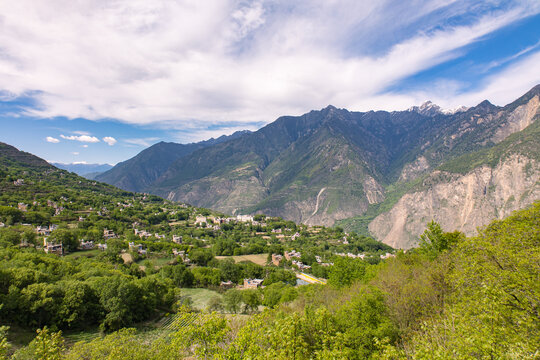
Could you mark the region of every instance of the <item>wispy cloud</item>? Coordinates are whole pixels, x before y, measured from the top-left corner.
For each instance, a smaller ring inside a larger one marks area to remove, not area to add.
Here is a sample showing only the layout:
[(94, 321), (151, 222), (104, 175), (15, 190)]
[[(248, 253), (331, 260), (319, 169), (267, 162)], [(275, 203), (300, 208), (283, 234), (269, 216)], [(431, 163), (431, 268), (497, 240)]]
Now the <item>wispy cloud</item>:
[(49, 136), (47, 136), (46, 139), (47, 142), (52, 143), (59, 143), (60, 141), (59, 139)]
[(123, 141), (128, 144), (130, 145), (134, 145), (138, 146), (147, 147), (151, 145), (158, 140), (160, 139), (156, 137), (149, 137), (147, 138), (138, 138), (124, 139)]
[(102, 140), (110, 146), (112, 146), (117, 143), (117, 140), (113, 137), (107, 136), (109, 137), (104, 137)]
[(97, 137), (88, 135), (75, 135), (67, 136), (62, 134), (60, 137), (67, 140), (83, 142), (90, 143), (96, 143), (100, 141)]
[[(74, 2), (20, 0), (3, 3), (0, 18), (0, 81), (2, 94), (18, 95), (37, 90), (35, 97), (40, 107), (26, 108), (27, 114), (42, 117), (66, 116), (93, 119), (111, 118), (135, 124), (165, 123), (172, 128), (198, 128), (201, 134), (212, 125), (225, 125), (233, 120), (251, 125), (272, 121), (279, 115), (300, 113), (329, 104), (356, 110), (409, 106), (420, 94), (413, 93), (393, 94), (385, 91), (388, 87), (407, 77), (462, 55), (465, 47), (508, 25), (540, 12), (540, 3), (536, 0), (503, 0), (467, 1), (417, 0), (410, 2), (384, 0), (376, 1), (360, 0), (291, 2), (283, 0), (263, 1), (210, 0), (197, 2), (156, 0), (151, 2), (126, 0), (111, 2), (78, 1)], [(126, 144), (145, 146), (152, 141), (133, 139)], [(79, 133), (78, 138), (83, 136), (100, 141), (89, 134)]]

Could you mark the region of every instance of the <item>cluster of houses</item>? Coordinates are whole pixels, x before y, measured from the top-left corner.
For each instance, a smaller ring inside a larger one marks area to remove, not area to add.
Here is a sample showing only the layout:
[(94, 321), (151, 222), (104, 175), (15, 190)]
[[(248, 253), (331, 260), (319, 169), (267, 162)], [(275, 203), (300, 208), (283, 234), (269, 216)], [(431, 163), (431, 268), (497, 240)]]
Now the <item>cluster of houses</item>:
[(94, 246), (95, 246), (93, 241), (87, 241), (83, 239), (81, 239), (80, 242), (80, 249), (85, 250), (89, 250), (94, 248)]
[[(304, 264), (299, 260), (297, 260), (301, 258), (301, 253), (294, 250), (289, 252), (285, 251), (283, 256), (279, 254), (272, 254), (272, 262), (275, 266), (279, 266), (280, 263), (285, 256), (286, 261), (287, 260), (291, 261), (292, 265), (295, 265), (298, 269), (303, 270), (311, 268), (311, 266)], [(330, 266), (334, 263), (323, 263), (320, 256), (316, 255), (315, 258), (318, 264), (322, 266)]]
[(134, 242), (129, 242), (129, 250), (134, 251), (136, 251), (138, 254), (145, 255), (147, 254), (147, 250), (143, 248), (143, 245), (141, 244), (134, 244)]
[(173, 255), (181, 258), (184, 263), (186, 264), (190, 264), (191, 261), (188, 256), (184, 250), (179, 250), (175, 248), (173, 248)]
[[(364, 259), (366, 256), (366, 254), (354, 254), (349, 252), (347, 253), (335, 253), (335, 255), (344, 257), (355, 258)], [(395, 257), (395, 254), (390, 253), (386, 252), (388, 253), (382, 254), (380, 256), (381, 259), (386, 259), (391, 257)]]
[(335, 255), (344, 257), (355, 258), (364, 259), (366, 256), (366, 254), (354, 254), (349, 252), (347, 253), (335, 253)]
[(299, 270), (311, 269), (311, 266), (304, 264), (301, 261), (297, 260), (292, 260), (292, 265), (296, 266)]
[(315, 258), (318, 264), (322, 266), (331, 266), (334, 264), (332, 263), (325, 263), (321, 260), (323, 259), (318, 255), (315, 255)]
[(134, 229), (134, 234), (140, 237), (141, 238), (147, 238), (153, 236), (158, 239), (165, 239), (166, 236), (158, 233), (154, 233), (154, 234), (148, 232), (144, 230), (142, 230)]
[(113, 230), (104, 229), (103, 233), (103, 237), (105, 240), (114, 239), (112, 238), (117, 238), (117, 236), (114, 232)]
[(255, 289), (261, 287), (264, 280), (265, 279), (244, 279), (244, 283), (243, 288), (246, 289)]
[(296, 266), (298, 269), (303, 270), (311, 268), (312, 267), (303, 263), (299, 260), (296, 260), (301, 258), (301, 253), (294, 250), (293, 250), (289, 252), (285, 251), (284, 255), (286, 259), (292, 262), (292, 265)]
[[(243, 286), (240, 286), (239, 289), (256, 289), (262, 287), (262, 282), (263, 284), (264, 279), (244, 279)], [(231, 289), (235, 287), (236, 287), (235, 283), (230, 280), (228, 281), (221, 281), (220, 284), (220, 288), (224, 290)]]
[(55, 254), (58, 255), (62, 255), (63, 253), (63, 246), (60, 242), (60, 244), (53, 243), (48, 241), (47, 238), (44, 238), (43, 243), (43, 250), (47, 253)]
[(272, 254), (272, 261), (273, 265), (278, 266), (279, 266), (281, 261), (282, 261), (283, 257), (282, 255), (278, 254)]
[(45, 226), (37, 226), (36, 229), (36, 233), (39, 235), (45, 236), (49, 236), (51, 233), (53, 231), (57, 229), (58, 229), (58, 225), (54, 224), (52, 224), (47, 227)]
[(220, 230), (220, 224), (228, 224), (232, 222), (250, 222), (254, 225), (266, 226), (266, 224), (261, 222), (255, 221), (254, 220), (253, 216), (249, 215), (238, 215), (235, 217), (229, 217), (225, 218), (210, 216), (196, 215), (195, 220), (195, 226), (201, 226), (206, 223), (206, 228), (212, 228), (215, 230)]
[(293, 258), (301, 258), (301, 253), (294, 250), (292, 250), (289, 252), (285, 251), (284, 254), (285, 258), (290, 261)]

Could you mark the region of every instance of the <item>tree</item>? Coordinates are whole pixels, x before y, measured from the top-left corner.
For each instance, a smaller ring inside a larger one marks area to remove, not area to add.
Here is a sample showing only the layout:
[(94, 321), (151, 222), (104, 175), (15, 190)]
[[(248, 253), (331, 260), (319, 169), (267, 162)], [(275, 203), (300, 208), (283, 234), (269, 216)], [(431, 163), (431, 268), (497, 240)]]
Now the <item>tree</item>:
[(363, 278), (365, 274), (366, 263), (360, 259), (353, 259), (346, 257), (336, 257), (334, 264), (329, 271), (329, 276), (328, 283), (337, 287), (350, 286), (355, 280), (359, 280)]
[(26, 243), (36, 245), (37, 243), (37, 235), (34, 231), (27, 229), (25, 230), (24, 230), (21, 236), (21, 240)]
[(53, 231), (49, 237), (48, 240), (58, 244), (62, 244), (65, 250), (70, 252), (76, 250), (79, 245), (76, 233), (67, 229), (58, 229)]
[(5, 326), (0, 326), (0, 359), (2, 359), (7, 358), (7, 354), (11, 346), (7, 340), (7, 333), (9, 329), (9, 327)]
[(281, 282), (277, 282), (265, 287), (263, 290), (263, 295), (264, 295), (262, 303), (265, 306), (272, 308), (276, 307), (280, 303), (294, 300), (297, 296), (297, 293), (293, 286), (287, 285)]
[(200, 266), (206, 266), (213, 258), (212, 252), (210, 250), (199, 248), (197, 248), (192, 250), (189, 254), (191, 261)]
[(231, 313), (236, 313), (238, 312), (240, 308), (240, 304), (242, 303), (242, 295), (241, 291), (234, 289), (230, 289), (225, 293), (223, 298), (224, 302), (225, 309)]
[(226, 259), (219, 262), (219, 268), (221, 271), (222, 276), (222, 280), (226, 281), (230, 280), (236, 283), (238, 282), (241, 276), (240, 272), (240, 268), (235, 264), (234, 260), (229, 258), (230, 259)]
[(258, 290), (252, 289), (242, 290), (242, 301), (244, 302), (245, 306), (244, 312), (245, 311), (246, 312), (250, 311), (251, 312), (255, 312), (257, 311), (259, 306), (262, 303), (261, 294)]
[(432, 220), (432, 221), (427, 224), (427, 227), (423, 234), (420, 236), (419, 251), (425, 254), (429, 257), (434, 258), (439, 254), (455, 245), (459, 240), (464, 238), (463, 234), (457, 231), (450, 233), (443, 232), (440, 224)]
[(296, 283), (296, 274), (292, 271), (279, 268), (273, 268), (269, 270), (269, 271), (263, 283), (266, 286), (276, 283), (285, 283), (293, 285), (297, 284)]
[(209, 301), (207, 306), (207, 310), (210, 312), (220, 312), (222, 311), (224, 307), (223, 302), (220, 296), (213, 296)]
[(51, 332), (46, 326), (42, 329), (37, 329), (37, 335), (34, 340), (30, 343), (29, 347), (32, 348), (37, 359), (44, 360), (60, 360), (62, 357), (62, 353), (64, 350), (64, 340), (62, 337), (61, 332)]

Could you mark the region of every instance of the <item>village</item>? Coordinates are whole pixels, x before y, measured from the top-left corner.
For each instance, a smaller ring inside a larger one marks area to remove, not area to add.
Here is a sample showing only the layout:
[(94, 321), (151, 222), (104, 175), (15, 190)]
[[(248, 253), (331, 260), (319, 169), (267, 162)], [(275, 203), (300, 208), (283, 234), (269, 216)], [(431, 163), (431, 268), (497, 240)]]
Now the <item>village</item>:
[[(299, 225), (279, 219), (262, 215), (246, 215), (226, 216), (205, 210), (201, 212), (186, 204), (176, 204), (165, 201), (152, 208), (160, 210), (152, 214), (161, 220), (159, 224), (146, 226), (139, 221), (133, 221), (128, 228), (102, 228), (99, 237), (93, 231), (92, 236), (77, 236), (78, 246), (69, 246), (55, 235), (61, 227), (73, 232), (90, 219), (108, 219), (114, 211), (121, 213), (143, 205), (149, 195), (144, 194), (139, 200), (116, 202), (114, 207), (108, 206), (71, 210), (73, 221), (53, 221), (69, 211), (73, 202), (64, 196), (56, 200), (46, 199), (45, 205), (53, 210), (51, 224), (35, 226), (34, 230), (37, 237), (34, 245), (22, 240), (20, 246), (33, 246), (49, 254), (64, 256), (90, 254), (96, 255), (95, 251), (106, 252), (110, 250), (109, 242), (114, 241), (121, 257), (127, 264), (135, 262), (141, 264), (148, 260), (161, 263), (157, 267), (170, 263), (181, 263), (190, 268), (199, 267), (200, 263), (191, 260), (190, 255), (195, 249), (204, 249), (220, 260), (228, 258), (236, 259), (246, 255), (258, 256), (258, 265), (285, 269), (294, 273), (296, 277), (296, 285), (325, 283), (326, 270), (334, 265), (332, 260), (336, 257), (376, 261), (395, 256), (393, 252), (377, 250), (373, 251), (353, 252), (358, 235), (321, 227)], [(264, 287), (264, 278), (244, 278), (240, 280), (223, 279), (213, 285), (222, 289), (254, 289)], [(23, 213), (28, 212), (29, 204), (17, 203), (17, 209)], [(219, 251), (224, 241), (229, 249)], [(17, 186), (24, 184), (24, 179), (17, 179)], [(30, 207), (38, 207), (39, 203), (35, 200)]]

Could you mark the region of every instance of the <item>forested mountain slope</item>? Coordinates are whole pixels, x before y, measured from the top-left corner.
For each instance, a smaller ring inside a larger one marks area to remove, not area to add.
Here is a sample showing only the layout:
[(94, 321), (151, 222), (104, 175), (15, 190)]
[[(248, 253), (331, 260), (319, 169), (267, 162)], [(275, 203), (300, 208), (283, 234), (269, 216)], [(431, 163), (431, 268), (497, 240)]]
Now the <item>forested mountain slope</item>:
[[(378, 239), (402, 248), (412, 247), (424, 224), (433, 218), (442, 222), (446, 229), (458, 228), (470, 234), (478, 227), (532, 202), (537, 195), (538, 166), (535, 159), (538, 153), (534, 137), (540, 106), (540, 86), (536, 86), (525, 95), (502, 108), (485, 101), (474, 107), (452, 113), (444, 112), (432, 104), (397, 112), (351, 112), (331, 106), (296, 117), (285, 116), (253, 133), (245, 134), (235, 139), (196, 150), (175, 160), (149, 178), (142, 168), (121, 176), (145, 179), (144, 190), (173, 200), (211, 208), (228, 213), (265, 213), (308, 224), (332, 225), (337, 222), (347, 229), (375, 235)], [(466, 176), (454, 165), (466, 162), (474, 157), (476, 166), (468, 170), (484, 180), (475, 185), (469, 180), (461, 180), (465, 185), (454, 183), (459, 176)], [(487, 200), (472, 201), (475, 186)], [(455, 194), (450, 190), (435, 189), (436, 184), (458, 189)], [(469, 209), (458, 217), (447, 215), (456, 213), (455, 208)], [(400, 201), (418, 208), (406, 210)], [(493, 180), (486, 179), (486, 172), (495, 174)], [(519, 145), (522, 141), (531, 143), (527, 148)], [(518, 185), (507, 191), (510, 181)], [(512, 179), (502, 175), (510, 172), (515, 175)], [(482, 210), (470, 217), (473, 208)], [(494, 163), (494, 156), (503, 163)]]
[(228, 136), (222, 136), (216, 139), (212, 139), (196, 143), (184, 144), (161, 142), (155, 144), (144, 150), (134, 157), (118, 164), (111, 169), (94, 177), (95, 179), (129, 191), (143, 191), (166, 171), (175, 160), (188, 155), (196, 150), (242, 136), (249, 131), (240, 131)]

